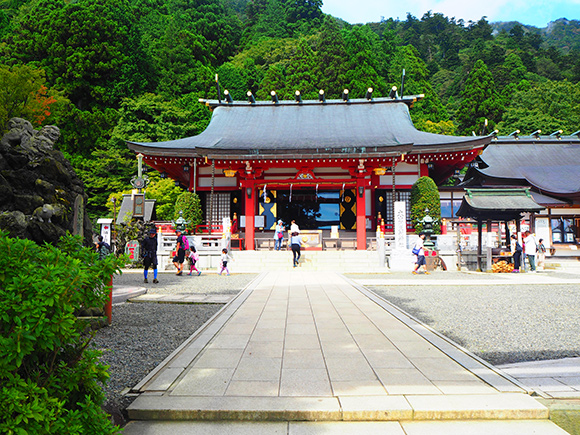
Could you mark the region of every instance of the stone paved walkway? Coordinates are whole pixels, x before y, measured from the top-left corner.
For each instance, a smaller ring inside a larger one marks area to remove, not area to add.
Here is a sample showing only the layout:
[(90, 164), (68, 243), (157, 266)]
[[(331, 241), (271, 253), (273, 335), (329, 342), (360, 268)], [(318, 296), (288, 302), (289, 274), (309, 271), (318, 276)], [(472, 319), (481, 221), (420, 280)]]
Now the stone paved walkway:
[[(529, 396), (525, 387), (469, 354), (445, 338), (409, 317), (372, 293), (337, 274), (294, 271), (261, 275), (201, 330), (192, 337), (134, 389), (141, 394), (129, 408), (129, 417), (138, 420), (175, 420), (294, 421), (299, 420), (336, 421), (393, 421), (396, 431), (383, 433), (440, 433), (431, 431), (404, 431), (398, 422), (419, 422), (435, 420), (530, 420), (522, 432), (512, 424), (511, 434), (535, 433), (550, 434), (564, 433), (547, 421), (548, 410)], [(129, 426), (126, 433), (173, 433), (177, 425), (167, 423), (168, 432), (144, 432), (143, 421)], [(528, 430), (535, 424), (542, 425), (538, 433)], [(482, 425), (482, 431), (468, 433), (489, 433), (489, 427)], [(288, 424), (279, 433), (290, 433)]]

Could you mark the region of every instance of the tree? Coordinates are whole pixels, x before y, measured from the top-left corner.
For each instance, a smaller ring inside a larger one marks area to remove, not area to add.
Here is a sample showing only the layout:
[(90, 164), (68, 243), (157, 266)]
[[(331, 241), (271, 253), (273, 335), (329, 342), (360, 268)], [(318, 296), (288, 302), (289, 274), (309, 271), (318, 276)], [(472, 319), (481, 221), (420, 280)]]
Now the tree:
[(344, 38), (335, 19), (327, 15), (324, 21), (319, 34), (315, 41), (316, 47), (316, 56), (317, 60), (316, 65), (320, 79), (320, 88), (325, 90), (327, 94), (327, 98), (338, 98), (342, 91), (343, 87), (348, 87), (346, 75), (348, 70), (348, 66), (346, 60), (348, 56)]
[(316, 99), (318, 94), (320, 79), (316, 73), (316, 62), (315, 55), (306, 38), (301, 38), (299, 42), (295, 53), (291, 60), (288, 64), (286, 70), (286, 87), (285, 91), (287, 95), (293, 95), (296, 90), (300, 91), (304, 99)]
[(8, 121), (14, 117), (29, 119), (35, 126), (39, 126), (51, 115), (53, 106), (63, 105), (67, 101), (56, 91), (47, 87), (43, 70), (24, 65), (16, 65), (11, 67), (0, 65), (0, 135), (4, 132)]
[(285, 17), (285, 8), (284, 1), (280, 0), (268, 0), (263, 11), (260, 15), (256, 23), (251, 29), (252, 39), (257, 39), (265, 37), (282, 38), (290, 36)]
[(560, 129), (564, 130), (565, 134), (574, 132), (578, 130), (578, 119), (580, 119), (580, 83), (573, 84), (565, 79), (564, 81), (548, 81), (519, 87), (510, 98), (510, 106), (506, 109), (502, 121), (498, 126), (503, 135), (519, 128), (524, 135), (540, 129), (545, 135)]
[(421, 222), (427, 214), (434, 219), (433, 226), (433, 234), (440, 234), (441, 230), (441, 212), (439, 191), (435, 183), (431, 178), (425, 176), (419, 178), (412, 186), (410, 199), (411, 205), (411, 221), (417, 234), (424, 230)]
[(68, 102), (59, 109), (57, 114), (53, 117), (55, 125), (59, 126), (61, 133), (61, 137), (56, 146), (70, 159), (75, 156), (89, 157), (95, 149), (105, 147), (113, 129), (117, 124), (119, 120), (119, 111), (112, 108), (107, 108), (103, 110), (96, 108), (92, 110), (79, 110), (72, 102)]
[(484, 125), (485, 119), (490, 120), (489, 128), (493, 129), (496, 123), (500, 121), (503, 110), (500, 98), (496, 90), (493, 78), (483, 61), (478, 60), (475, 64), (473, 69), (469, 75), (462, 94), (462, 101), (456, 116), (456, 119), (460, 133), (470, 135), (472, 131), (479, 131), (480, 126)]
[(14, 24), (14, 28), (0, 57), (8, 64), (27, 63), (45, 70), (49, 84), (65, 92), (67, 97), (80, 109), (87, 109), (97, 105), (105, 106), (116, 103), (123, 97), (131, 96), (148, 88), (148, 62), (141, 46), (141, 38), (132, 18), (128, 0), (104, 0), (100, 1), (82, 0), (71, 2), (63, 0), (40, 0), (25, 14), (20, 15)]
[(221, 2), (211, 0), (168, 0), (169, 13), (175, 18), (176, 27), (190, 33), (201, 37), (202, 44), (206, 51), (212, 55), (209, 66), (214, 68), (225, 62), (236, 52), (241, 36), (242, 24), (236, 14), (229, 14)]
[(149, 199), (155, 199), (156, 216), (158, 220), (171, 220), (174, 215), (174, 210), (176, 202), (182, 191), (179, 187), (175, 186), (175, 181), (169, 178), (161, 179), (154, 175), (149, 177), (151, 181), (146, 190), (146, 197)]
[(283, 91), (286, 87), (286, 75), (283, 67), (280, 62), (271, 66), (266, 72), (258, 90), (257, 95), (260, 99), (266, 99), (269, 97), (272, 90), (276, 91), (279, 98), (282, 99), (292, 99), (293, 95)]
[(213, 82), (212, 69), (207, 66), (217, 63), (215, 57), (211, 52), (209, 45), (203, 37), (191, 30), (184, 29), (179, 20), (171, 19), (165, 30), (164, 34), (157, 43), (153, 44), (156, 62), (159, 67), (160, 77), (158, 87), (158, 92), (168, 98), (175, 98), (187, 93), (196, 92), (205, 93)]
[(138, 98), (124, 100), (119, 113), (119, 120), (112, 132), (109, 140), (100, 142), (87, 156), (70, 155), (71, 162), (84, 182), (87, 190), (91, 193), (88, 202), (88, 211), (92, 218), (107, 211), (108, 200), (110, 192), (120, 192), (128, 188), (130, 179), (137, 173), (135, 154), (126, 148), (126, 141), (149, 142), (157, 142), (178, 139), (199, 134), (206, 127), (209, 120), (209, 114), (206, 107), (196, 101), (197, 97), (189, 95), (173, 101), (168, 101), (159, 95), (145, 94)]
[(347, 71), (345, 75), (346, 81), (346, 87), (350, 90), (353, 97), (360, 98), (364, 96), (369, 87), (374, 88), (379, 96), (382, 89), (386, 89), (386, 84), (384, 78), (379, 75), (380, 65), (377, 54), (382, 49), (378, 36), (367, 26), (356, 26), (351, 31), (346, 33), (344, 39), (346, 47), (347, 58), (346, 65)]
[(192, 100), (197, 100), (197, 95), (190, 95), (174, 100), (168, 100), (159, 95), (146, 93), (135, 99), (125, 99), (122, 103), (120, 109), (120, 118), (112, 134), (112, 144), (124, 146), (124, 142), (128, 140), (143, 142), (158, 142), (183, 138), (196, 135), (202, 132), (209, 122), (210, 114), (206, 107), (198, 102), (192, 103)]
[(288, 24), (288, 28), (292, 30), (295, 36), (300, 33), (305, 33), (314, 28), (318, 28), (320, 26), (323, 15), (321, 8), (323, 3), (322, 0), (286, 0), (286, 20)]
[(494, 78), (495, 83), (503, 90), (508, 84), (517, 84), (526, 77), (527, 70), (518, 54), (514, 53), (510, 53), (506, 58), (503, 64), (495, 70)]
[(227, 89), (233, 99), (237, 101), (242, 101), (246, 99), (246, 94), (249, 88), (243, 73), (243, 68), (239, 67), (232, 63), (229, 62), (224, 64), (217, 70), (220, 86), (222, 91)]
[(416, 103), (411, 113), (413, 120), (419, 124), (424, 123), (428, 120), (435, 123), (449, 120), (448, 115), (438, 95), (434, 90), (429, 80), (429, 73), (426, 64), (422, 61), (418, 52), (412, 45), (398, 48), (395, 55), (391, 63), (389, 74), (391, 78), (391, 83), (395, 83), (399, 87), (403, 69), (405, 70), (404, 95), (410, 95), (425, 94), (424, 98)]
[(187, 227), (187, 231), (190, 232), (195, 233), (197, 226), (203, 224), (203, 214), (199, 197), (196, 193), (190, 192), (183, 192), (177, 199), (175, 203), (174, 216), (174, 220), (178, 219), (181, 211), (184, 219), (188, 222)]

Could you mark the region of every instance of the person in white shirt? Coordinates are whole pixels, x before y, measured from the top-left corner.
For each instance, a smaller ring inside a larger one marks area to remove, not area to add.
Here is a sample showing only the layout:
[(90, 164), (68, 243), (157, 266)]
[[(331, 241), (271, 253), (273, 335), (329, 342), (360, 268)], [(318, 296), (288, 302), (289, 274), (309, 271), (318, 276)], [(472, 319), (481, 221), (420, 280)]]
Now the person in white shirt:
[(296, 220), (292, 220), (291, 222), (290, 233), (300, 233), (299, 227), (298, 226), (295, 221)]
[(536, 271), (535, 259), (537, 251), (536, 241), (533, 235), (527, 230), (524, 234), (525, 238), (524, 239), (524, 252), (529, 262), (531, 271), (534, 272)]
[(228, 254), (227, 248), (223, 248), (225, 249), (222, 249), (221, 260), (220, 258), (221, 264), (221, 268), (219, 274), (220, 276), (225, 271), (228, 276), (231, 275), (227, 266), (228, 260), (232, 259), (231, 258)]

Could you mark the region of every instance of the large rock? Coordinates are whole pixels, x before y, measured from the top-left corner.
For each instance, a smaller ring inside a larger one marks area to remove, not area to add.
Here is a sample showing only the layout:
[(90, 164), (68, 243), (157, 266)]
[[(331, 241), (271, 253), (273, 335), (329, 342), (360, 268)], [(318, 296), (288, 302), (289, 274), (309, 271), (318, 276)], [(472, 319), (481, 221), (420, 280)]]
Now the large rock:
[[(92, 245), (92, 225), (86, 213), (75, 212), (75, 204), (86, 204), (87, 199), (82, 182), (77, 176), (72, 167), (60, 151), (54, 150), (54, 145), (60, 136), (60, 130), (54, 126), (45, 126), (39, 131), (35, 130), (30, 122), (20, 118), (12, 118), (7, 125), (9, 130), (0, 141), (0, 228), (9, 232), (11, 237), (27, 238), (40, 243), (54, 243), (67, 232), (82, 234), (87, 245)], [(82, 221), (75, 224), (73, 216), (83, 216)]]

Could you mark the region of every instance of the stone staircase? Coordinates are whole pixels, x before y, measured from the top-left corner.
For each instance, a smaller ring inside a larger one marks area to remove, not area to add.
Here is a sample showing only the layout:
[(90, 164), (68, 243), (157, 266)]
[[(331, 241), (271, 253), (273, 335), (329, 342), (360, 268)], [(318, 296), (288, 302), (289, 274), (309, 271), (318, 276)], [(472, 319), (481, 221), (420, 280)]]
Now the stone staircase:
[[(379, 266), (379, 259), (377, 251), (302, 251), (298, 268), (303, 271), (337, 271), (345, 273), (389, 273), (388, 266)], [(231, 264), (230, 270), (234, 273), (253, 273), (267, 271), (289, 271), (293, 269), (292, 251), (233, 251), (229, 253), (234, 260)]]

